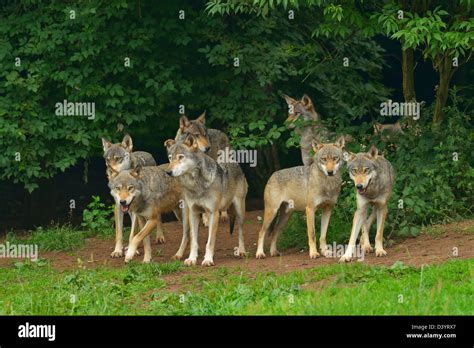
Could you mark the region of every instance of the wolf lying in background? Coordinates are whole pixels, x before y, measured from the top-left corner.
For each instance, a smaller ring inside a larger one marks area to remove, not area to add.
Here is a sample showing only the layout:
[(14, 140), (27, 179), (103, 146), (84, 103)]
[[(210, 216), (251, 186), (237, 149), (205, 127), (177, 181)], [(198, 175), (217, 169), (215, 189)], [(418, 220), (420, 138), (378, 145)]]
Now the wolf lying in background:
[[(205, 153), (217, 162), (219, 151), (223, 151), (227, 148), (230, 148), (230, 143), (226, 134), (221, 131), (216, 129), (206, 128), (205, 124), (206, 120), (206, 112), (204, 111), (196, 120), (190, 120), (185, 116), (181, 116), (179, 124), (179, 128), (176, 134), (175, 139), (176, 142), (184, 142), (189, 135), (192, 135), (197, 143), (199, 150)], [(208, 214), (203, 214), (203, 223), (207, 228), (208, 224)], [(224, 222), (227, 218), (227, 211), (221, 211), (221, 217)]]
[[(354, 215), (352, 228), (349, 242), (345, 254), (341, 257), (340, 262), (346, 262), (351, 260), (355, 249), (355, 244), (360, 230), (362, 227), (362, 233), (360, 243), (364, 253), (370, 253), (372, 249), (369, 239), (369, 233), (370, 227), (376, 215), (377, 217), (377, 231), (375, 239), (375, 250), (376, 256), (385, 256), (387, 254), (383, 247), (383, 237), (384, 225), (387, 213), (387, 207), (395, 178), (395, 173), (391, 163), (378, 153), (377, 149), (373, 144), (367, 153), (349, 154), (348, 163), (348, 168), (349, 174), (355, 185), (356, 189), (357, 209)], [(372, 205), (372, 213), (367, 220), (367, 209)]]
[[(147, 263), (151, 261), (151, 250), (150, 233), (161, 221), (161, 214), (170, 212), (177, 209), (182, 198), (182, 192), (181, 187), (176, 179), (169, 176), (162, 168), (155, 166), (144, 167), (138, 166), (133, 169), (119, 172), (112, 172), (109, 183), (109, 187), (117, 205), (120, 205), (121, 210), (125, 212), (130, 212), (137, 217), (140, 228), (140, 232), (131, 236), (130, 243), (125, 258), (125, 262), (129, 262), (134, 256), (141, 241), (144, 243), (144, 257), (143, 262)], [(186, 210), (183, 208), (183, 240), (189, 235), (187, 221)], [(188, 240), (177, 253), (178, 258), (181, 251), (181, 257)]]
[[(290, 217), (293, 211), (306, 211), (309, 254), (311, 259), (317, 258), (319, 254), (316, 247), (314, 222), (316, 209), (322, 209), (320, 248), (323, 255), (329, 257), (331, 253), (327, 246), (326, 235), (332, 208), (335, 204), (340, 192), (342, 181), (340, 172), (343, 162), (344, 137), (340, 137), (334, 144), (330, 143), (324, 144), (313, 142), (313, 148), (315, 152), (311, 166), (299, 166), (285, 169), (275, 172), (269, 179), (264, 192), (264, 199), (265, 207), (263, 224), (259, 234), (257, 251), (256, 255), (257, 259), (265, 258), (264, 247), (265, 237), (269, 231), (272, 235), (270, 250), (270, 256), (278, 256), (277, 245), (278, 236)], [(280, 212), (278, 222), (274, 221), (278, 212)]]
[(231, 234), (236, 218), (239, 234), (239, 244), (234, 253), (237, 257), (246, 255), (243, 232), (243, 228), (245, 213), (245, 202), (248, 186), (242, 170), (237, 163), (219, 163), (199, 150), (199, 144), (196, 138), (190, 134), (183, 143), (170, 139), (165, 142), (168, 151), (170, 164), (167, 173), (173, 177), (177, 177), (184, 193), (185, 204), (189, 211), (189, 218), (191, 230), (191, 242), (190, 255), (185, 261), (185, 265), (195, 265), (198, 257), (198, 242), (199, 214), (204, 212), (209, 214), (209, 221), (208, 238), (206, 250), (202, 266), (214, 266), (214, 252), (219, 220), (219, 212), (231, 208), (229, 220)]
[[(139, 165), (142, 166), (155, 166), (156, 163), (152, 155), (148, 152), (138, 151), (133, 152), (133, 143), (132, 139), (129, 135), (125, 135), (121, 143), (116, 143), (114, 144), (102, 137), (103, 154), (106, 164), (106, 173), (109, 181), (113, 174), (114, 173), (118, 173), (124, 170), (128, 170), (134, 168)], [(116, 233), (114, 250), (111, 254), (111, 257), (123, 257), (123, 217), (126, 212), (122, 210), (119, 204), (116, 204), (114, 212)], [(159, 230), (157, 236), (158, 242), (163, 243), (165, 239), (162, 230)], [(131, 213), (132, 226), (131, 233), (135, 231), (136, 220)]]
[(403, 134), (404, 134), (403, 128), (405, 127), (401, 125), (399, 121), (398, 121), (394, 124), (385, 124), (377, 123), (379, 122), (374, 123), (374, 135), (381, 135), (381, 139), (385, 142), (394, 140), (398, 135)]

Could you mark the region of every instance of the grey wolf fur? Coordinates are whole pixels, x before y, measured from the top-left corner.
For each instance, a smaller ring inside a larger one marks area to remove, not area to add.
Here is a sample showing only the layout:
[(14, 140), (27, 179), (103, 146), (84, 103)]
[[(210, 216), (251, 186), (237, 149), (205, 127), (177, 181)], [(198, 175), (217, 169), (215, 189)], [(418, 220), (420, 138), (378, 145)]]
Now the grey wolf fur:
[[(133, 152), (133, 143), (132, 139), (129, 135), (125, 135), (121, 143), (116, 143), (114, 144), (102, 137), (103, 154), (106, 164), (106, 174), (109, 180), (117, 173), (134, 168), (139, 165), (144, 166), (155, 166), (156, 163), (152, 155), (148, 152), (138, 151)], [(116, 204), (114, 212), (116, 235), (115, 239), (116, 241), (114, 251), (111, 253), (111, 257), (123, 257), (123, 221), (124, 213), (118, 204)], [(162, 243), (165, 241), (163, 231), (159, 230), (157, 233), (157, 240)], [(136, 220), (132, 214), (130, 214), (132, 222), (132, 235), (136, 227)]]
[[(213, 159), (217, 161), (220, 151), (226, 151), (226, 147), (230, 149), (230, 143), (226, 134), (221, 131), (216, 129), (206, 128), (205, 124), (206, 122), (206, 111), (204, 111), (196, 120), (190, 120), (185, 116), (180, 116), (179, 127), (174, 140), (177, 142), (184, 142), (188, 136), (192, 136), (197, 143), (200, 150), (205, 153)], [(207, 214), (204, 214), (203, 219), (203, 223), (207, 228), (208, 224), (208, 218)], [(221, 217), (225, 221), (227, 218), (227, 212), (222, 210)]]
[(403, 128), (405, 127), (401, 125), (399, 121), (398, 121), (394, 124), (385, 124), (377, 123), (379, 122), (374, 123), (374, 135), (381, 135), (381, 138), (384, 142), (391, 141), (397, 136), (404, 133)]
[[(348, 168), (349, 174), (355, 185), (356, 189), (357, 209), (354, 215), (352, 228), (349, 242), (345, 254), (341, 257), (340, 262), (346, 262), (351, 260), (355, 249), (355, 244), (360, 230), (362, 227), (362, 234), (360, 242), (364, 253), (368, 253), (372, 251), (369, 239), (369, 233), (370, 227), (376, 215), (377, 218), (377, 231), (375, 239), (375, 250), (376, 256), (385, 256), (387, 254), (383, 247), (383, 237), (384, 225), (387, 213), (387, 206), (392, 190), (393, 185), (395, 178), (395, 172), (389, 161), (379, 154), (376, 147), (373, 144), (367, 153), (349, 154), (348, 163)], [(367, 220), (367, 213), (369, 206), (372, 206), (372, 212)]]
[[(299, 166), (285, 169), (275, 172), (270, 178), (265, 188), (264, 195), (265, 208), (263, 225), (260, 231), (256, 256), (259, 259), (265, 257), (264, 248), (265, 237), (269, 231), (272, 235), (270, 250), (270, 256), (278, 256), (277, 245), (278, 236), (290, 217), (293, 211), (306, 211), (309, 254), (311, 259), (319, 256), (316, 244), (314, 218), (316, 209), (322, 209), (320, 248), (323, 255), (328, 257), (332, 255), (326, 243), (326, 235), (332, 208), (335, 204), (340, 192), (342, 181), (340, 172), (343, 162), (344, 137), (340, 137), (335, 143), (328, 143), (324, 144), (313, 141), (313, 147), (315, 154), (311, 166)], [(274, 221), (278, 212), (280, 213), (278, 223)]]
[[(182, 194), (181, 187), (176, 179), (169, 176), (162, 168), (155, 166), (144, 167), (138, 166), (130, 170), (125, 170), (119, 173), (113, 171), (109, 186), (112, 195), (122, 211), (133, 213), (137, 218), (140, 228), (140, 232), (136, 234), (131, 235), (129, 246), (125, 258), (125, 262), (129, 262), (134, 256), (141, 241), (144, 243), (144, 257), (143, 262), (147, 263), (151, 261), (151, 253), (150, 232), (161, 223), (161, 214), (175, 210), (179, 205)], [(183, 219), (183, 239), (189, 235), (188, 230), (187, 218), (184, 214)], [(185, 250), (180, 250), (176, 255), (182, 254)]]
[(168, 152), (170, 162), (168, 172), (171, 176), (178, 178), (184, 193), (185, 204), (189, 211), (189, 218), (191, 229), (191, 242), (190, 255), (185, 261), (185, 265), (195, 265), (198, 257), (198, 240), (199, 214), (205, 212), (209, 214), (208, 240), (206, 250), (202, 266), (214, 266), (214, 251), (219, 219), (219, 211), (231, 209), (229, 218), (231, 234), (236, 218), (239, 234), (239, 244), (234, 253), (237, 257), (246, 255), (243, 232), (243, 226), (245, 214), (245, 202), (248, 186), (242, 170), (237, 163), (219, 163), (199, 150), (198, 142), (192, 135), (183, 142), (177, 142), (171, 139), (165, 142)]

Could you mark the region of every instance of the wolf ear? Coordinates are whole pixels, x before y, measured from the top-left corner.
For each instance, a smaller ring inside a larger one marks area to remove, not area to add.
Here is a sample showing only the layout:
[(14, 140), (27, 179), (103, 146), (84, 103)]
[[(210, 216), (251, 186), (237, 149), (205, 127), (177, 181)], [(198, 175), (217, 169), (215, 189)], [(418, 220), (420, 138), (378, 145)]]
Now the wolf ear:
[(345, 138), (344, 136), (340, 136), (336, 141), (335, 145), (336, 144), (339, 148), (343, 149), (345, 145)]
[(107, 177), (109, 182), (115, 178), (115, 177), (120, 173), (116, 171), (112, 168), (111, 167), (107, 167), (106, 172)]
[(288, 105), (292, 105), (296, 103), (296, 100), (292, 98), (287, 95), (284, 94), (282, 95), (283, 97), (286, 101)]
[(311, 109), (313, 106), (313, 104), (310, 98), (307, 94), (304, 94), (301, 100), (302, 105), (307, 109)]
[(195, 120), (197, 121), (203, 125), (205, 125), (206, 117), (206, 111), (205, 111)]
[(141, 178), (140, 177), (140, 176), (142, 169), (141, 165), (137, 165), (134, 169), (131, 170), (130, 175), (137, 179)]
[(106, 152), (112, 145), (112, 143), (104, 138), (101, 138), (102, 142), (102, 144), (104, 152)]
[(179, 127), (182, 132), (184, 132), (185, 128), (189, 126), (190, 122), (188, 118), (184, 115), (180, 117), (179, 124), (180, 124)]
[(325, 144), (320, 143), (316, 140), (312, 140), (312, 147), (315, 153), (319, 151), (324, 145)]
[(126, 134), (123, 139), (121, 143), (121, 146), (127, 150), (128, 152), (132, 152), (133, 148), (133, 142), (131, 137), (127, 134)]
[(184, 142), (184, 144), (188, 146), (192, 151), (195, 151), (199, 149), (198, 143), (194, 135), (189, 134), (186, 138)]
[(374, 145), (376, 144), (372, 144), (368, 152), (369, 156), (372, 158), (376, 158), (378, 154), (378, 150), (376, 146)]
[(177, 142), (173, 139), (169, 139), (164, 142), (164, 146), (168, 149), (176, 143)]
[(351, 152), (345, 151), (343, 153), (343, 160), (347, 162), (349, 162), (355, 159), (356, 156), (357, 155)]
[(375, 122), (374, 125), (374, 133), (378, 134), (381, 130), (382, 124), (381, 124), (377, 122)]

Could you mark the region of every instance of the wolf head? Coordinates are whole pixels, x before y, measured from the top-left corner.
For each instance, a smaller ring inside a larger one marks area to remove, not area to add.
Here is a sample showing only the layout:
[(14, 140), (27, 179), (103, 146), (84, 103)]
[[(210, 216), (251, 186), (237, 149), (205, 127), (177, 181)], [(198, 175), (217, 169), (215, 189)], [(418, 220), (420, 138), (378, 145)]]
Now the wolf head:
[(315, 153), (314, 158), (314, 162), (323, 173), (327, 176), (332, 176), (336, 174), (342, 166), (343, 162), (343, 154), (345, 143), (344, 137), (340, 137), (335, 143), (328, 143), (324, 144), (313, 140), (312, 145), (313, 149)]
[(204, 112), (196, 119), (191, 121), (185, 116), (181, 116), (180, 121), (177, 137), (175, 140), (179, 142), (184, 142), (189, 135), (193, 136), (200, 150), (205, 153), (209, 151), (210, 147), (210, 142), (205, 125), (205, 120), (206, 112)]
[(191, 172), (195, 168), (197, 163), (199, 160), (199, 155), (206, 156), (199, 150), (199, 145), (197, 140), (194, 136), (190, 135), (182, 142), (171, 139), (166, 140), (164, 145), (167, 149), (170, 164), (166, 173), (172, 176), (180, 176), (187, 173)]
[(130, 156), (133, 149), (133, 144), (132, 139), (129, 135), (125, 135), (121, 143), (117, 143), (113, 144), (109, 141), (102, 137), (102, 143), (104, 152), (103, 156), (106, 162), (107, 167), (112, 169), (114, 171), (119, 172), (123, 170), (127, 170), (131, 168), (131, 160)]
[(109, 179), (109, 185), (111, 195), (113, 196), (117, 205), (120, 205), (121, 211), (125, 213), (129, 211), (130, 206), (135, 199), (141, 195), (141, 167), (139, 166), (134, 169), (130, 170), (126, 170), (119, 172), (110, 169), (107, 171)]
[(296, 128), (294, 123), (301, 115), (306, 120), (318, 120), (319, 117), (315, 110), (312, 102), (310, 98), (305, 93), (300, 101), (296, 100), (286, 95), (283, 95), (288, 105), (288, 119), (284, 122), (288, 123), (288, 128), (292, 129)]
[(348, 169), (350, 177), (353, 181), (357, 190), (358, 194), (363, 195), (365, 194), (371, 182), (376, 176), (376, 165), (375, 161), (378, 156), (378, 149), (373, 144), (367, 153), (360, 153), (356, 154), (350, 153), (348, 160)]

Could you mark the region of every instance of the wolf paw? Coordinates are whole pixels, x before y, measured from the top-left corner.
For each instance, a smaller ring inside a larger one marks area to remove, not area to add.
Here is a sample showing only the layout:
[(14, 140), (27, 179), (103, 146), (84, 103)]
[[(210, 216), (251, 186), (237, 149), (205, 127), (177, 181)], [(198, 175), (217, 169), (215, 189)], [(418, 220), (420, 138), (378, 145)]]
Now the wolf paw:
[(348, 255), (344, 255), (339, 259), (339, 263), (343, 263), (350, 262), (352, 260), (352, 256)]
[(366, 254), (371, 253), (373, 250), (372, 246), (369, 244), (363, 244), (365, 245), (361, 245), (361, 248), (365, 255)]
[(321, 255), (316, 251), (310, 251), (310, 259), (315, 259), (319, 257)]
[(256, 257), (258, 259), (262, 259), (266, 258), (266, 256), (264, 252), (257, 252)]
[(375, 253), (377, 257), (382, 257), (387, 255), (387, 252), (382, 248), (378, 249), (376, 249)]
[(164, 236), (157, 236), (155, 240), (156, 243), (159, 244), (165, 244), (166, 242), (166, 240)]
[(191, 259), (189, 258), (185, 260), (184, 263), (187, 266), (192, 266), (196, 265), (196, 261), (197, 263), (196, 259)]
[(270, 250), (270, 254), (272, 257), (281, 256), (281, 254), (278, 250), (274, 249), (276, 250)]
[(326, 247), (327, 248), (321, 248), (321, 253), (324, 257), (328, 258), (332, 257), (332, 251), (330, 250)]
[(121, 250), (115, 250), (109, 255), (113, 258), (119, 258), (123, 257), (123, 251)]
[[(140, 255), (140, 254), (139, 250), (136, 250), (135, 253), (136, 256)], [(125, 248), (126, 249), (124, 250), (128, 252), (128, 248), (130, 247), (126, 246)]]
[(151, 257), (147, 259), (143, 259), (142, 263), (143, 262), (145, 264), (152, 262), (151, 261)]
[(246, 249), (239, 249), (239, 247), (234, 247), (233, 251), (233, 255), (236, 257), (244, 257), (248, 255), (248, 253), (244, 250)]
[(212, 259), (204, 259), (201, 265), (207, 267), (214, 266), (214, 263)]
[(170, 259), (175, 260), (181, 260), (183, 256), (183, 255), (176, 254)]

